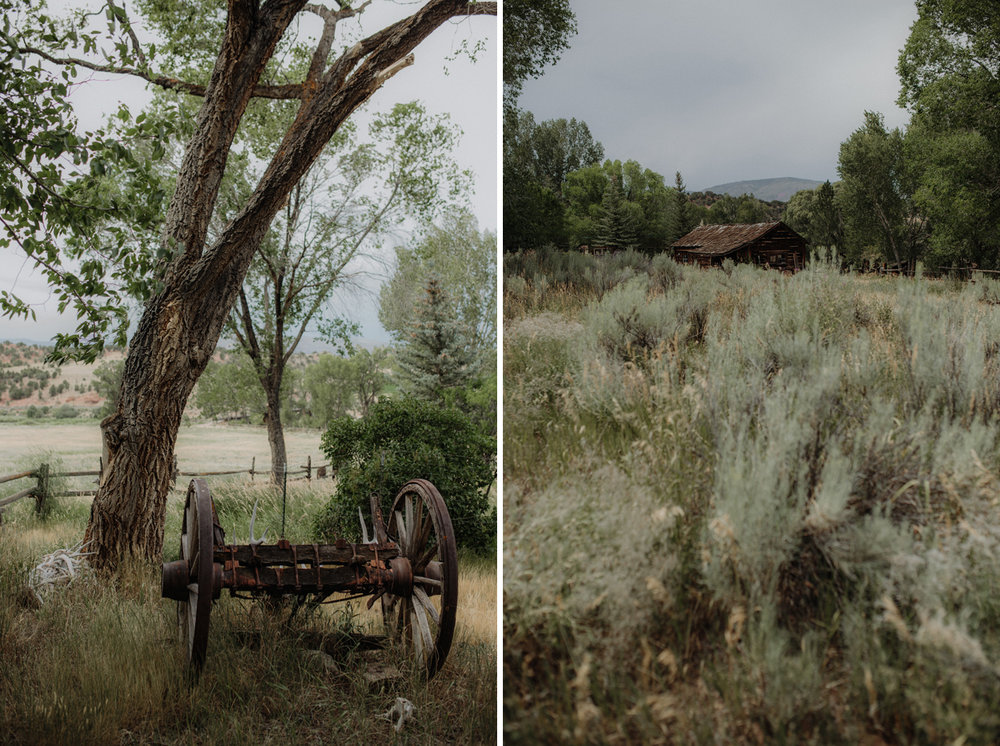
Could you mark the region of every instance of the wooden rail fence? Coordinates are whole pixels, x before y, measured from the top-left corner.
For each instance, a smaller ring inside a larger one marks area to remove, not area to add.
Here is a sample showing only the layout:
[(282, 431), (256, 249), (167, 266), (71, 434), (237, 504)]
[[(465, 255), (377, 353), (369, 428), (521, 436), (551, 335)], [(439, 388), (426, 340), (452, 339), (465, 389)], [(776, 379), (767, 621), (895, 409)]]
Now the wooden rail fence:
[[(43, 463), (38, 468), (0, 477), (0, 484), (22, 479), (34, 479), (35, 484), (0, 500), (0, 523), (3, 523), (3, 511), (10, 505), (22, 499), (33, 498), (36, 503), (36, 512), (43, 514), (46, 509), (47, 498), (70, 496), (94, 496), (103, 474), (103, 460), (99, 458), (99, 469), (95, 471), (76, 471), (52, 472), (49, 464)], [(257, 470), (255, 456), (249, 469), (194, 472), (180, 471), (175, 456), (174, 463), (174, 479), (180, 476), (189, 477), (201, 477), (249, 474), (252, 482), (256, 474), (271, 474), (271, 469)], [(94, 489), (80, 490), (66, 490), (54, 494), (50, 488), (50, 480), (54, 478), (87, 477), (96, 477)], [(287, 471), (288, 478), (292, 480), (307, 480), (327, 478), (328, 474), (328, 464), (312, 465), (311, 456), (307, 456), (307, 463), (296, 469)]]

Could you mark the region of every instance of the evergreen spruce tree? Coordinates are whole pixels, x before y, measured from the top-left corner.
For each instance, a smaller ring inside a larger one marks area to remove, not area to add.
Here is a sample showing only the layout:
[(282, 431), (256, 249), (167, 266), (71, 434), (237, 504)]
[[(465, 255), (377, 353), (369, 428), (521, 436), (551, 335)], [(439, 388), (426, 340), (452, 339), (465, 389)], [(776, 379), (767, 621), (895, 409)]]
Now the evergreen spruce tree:
[(612, 175), (605, 188), (599, 215), (597, 242), (601, 246), (618, 249), (626, 249), (636, 245), (637, 241), (635, 226), (629, 213), (622, 185), (617, 175)]
[(425, 287), (425, 296), (417, 309), (406, 346), (400, 351), (398, 359), (405, 391), (419, 398), (435, 401), (443, 401), (447, 390), (460, 387), (469, 382), (475, 372), (475, 354), (469, 333), (461, 324), (446, 292), (436, 277), (431, 276)]
[(672, 237), (671, 243), (691, 231), (695, 226), (695, 221), (689, 203), (685, 185), (681, 174), (678, 170), (675, 175), (675, 194), (676, 216), (676, 235)]

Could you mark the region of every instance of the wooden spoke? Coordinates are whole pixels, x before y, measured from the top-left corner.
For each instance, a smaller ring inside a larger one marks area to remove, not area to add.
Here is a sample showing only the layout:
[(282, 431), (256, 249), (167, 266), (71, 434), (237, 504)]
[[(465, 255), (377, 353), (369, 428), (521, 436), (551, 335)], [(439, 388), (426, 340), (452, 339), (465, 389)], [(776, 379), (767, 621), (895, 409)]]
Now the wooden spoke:
[(414, 598), (418, 605), (422, 607), (431, 617), (435, 624), (440, 624), (440, 617), (437, 610), (425, 592), (420, 588), (416, 586), (414, 588)]
[(409, 547), (407, 527), (404, 522), (402, 515), (399, 511), (392, 511), (395, 517), (397, 532), (396, 540), (399, 545), (401, 552), (404, 556), (408, 556)]
[(436, 579), (420, 576), (414, 576), (414, 582), (425, 585), (430, 585), (439, 588), (443, 587), (442, 581)]
[[(428, 632), (427, 643), (425, 646), (425, 641), (417, 613), (418, 609), (413, 603), (411, 598), (406, 604), (408, 611), (408, 616), (411, 617), (411, 635), (413, 643), (414, 653), (415, 659), (420, 662), (426, 661), (426, 655), (425, 650), (429, 651), (431, 647)], [(426, 619), (423, 623), (426, 624)]]
[(421, 661), (425, 661), (427, 656), (433, 649), (433, 642), (425, 611), (414, 595), (411, 599), (411, 603), (413, 612), (413, 616), (416, 622), (414, 626), (416, 631), (415, 638), (420, 643), (416, 652), (416, 658)]
[(405, 523), (407, 530), (407, 547), (412, 550), (414, 548), (414, 544), (413, 540), (414, 536), (413, 502), (411, 496), (407, 495), (404, 499), (405, 515), (406, 519)]

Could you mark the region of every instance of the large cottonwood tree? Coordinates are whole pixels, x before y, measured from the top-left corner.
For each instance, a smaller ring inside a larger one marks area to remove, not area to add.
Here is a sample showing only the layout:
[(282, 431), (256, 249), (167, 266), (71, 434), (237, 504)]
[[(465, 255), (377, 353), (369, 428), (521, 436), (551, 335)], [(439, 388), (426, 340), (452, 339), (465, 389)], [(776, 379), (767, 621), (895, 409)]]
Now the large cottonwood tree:
[[(106, 2), (108, 19), (128, 32), (114, 47), (121, 59), (137, 59), (133, 66), (110, 59), (98, 62), (66, 54), (67, 41), (54, 50), (22, 44), (16, 54), (43, 58), (50, 64), (135, 75), (153, 83), (200, 96), (202, 101), (163, 220), (157, 278), (130, 341), (117, 410), (102, 422), (106, 469), (94, 503), (86, 532), (96, 567), (113, 571), (128, 555), (153, 560), (161, 555), (165, 506), (170, 486), (174, 445), (186, 401), (211, 355), (255, 253), (278, 211), (338, 128), (389, 79), (414, 62), (413, 52), (434, 30), (455, 17), (497, 14), (497, 3), (460, 0), (427, 0), (399, 20), (333, 54), (339, 21), (367, 10), (370, 0), (351, 8), (350, 3), (314, 4), (299, 0), (229, 0), (224, 12), (212, 70), (206, 82), (179, 79), (153, 70), (121, 7)], [(234, 137), (253, 97), (296, 101), (296, 114), (251, 195), (218, 235), (208, 241), (208, 231)], [(302, 78), (292, 83), (262, 81), (262, 74), (299, 12), (322, 17), (323, 28)], [(5, 28), (6, 41), (14, 34)]]

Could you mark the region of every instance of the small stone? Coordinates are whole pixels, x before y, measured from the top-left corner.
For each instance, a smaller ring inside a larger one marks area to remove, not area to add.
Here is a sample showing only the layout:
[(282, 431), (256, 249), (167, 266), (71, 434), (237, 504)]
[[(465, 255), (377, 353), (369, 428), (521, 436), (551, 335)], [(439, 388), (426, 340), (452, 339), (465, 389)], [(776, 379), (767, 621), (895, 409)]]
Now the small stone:
[(328, 674), (339, 674), (340, 670), (335, 660), (328, 654), (320, 650), (313, 649), (303, 650), (303, 658), (307, 660), (311, 664), (321, 668)]
[(402, 680), (403, 676), (399, 669), (392, 665), (372, 662), (366, 665), (362, 674), (365, 681), (368, 685), (370, 689), (377, 689), (396, 681)]

